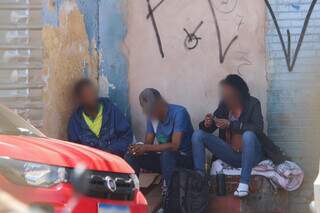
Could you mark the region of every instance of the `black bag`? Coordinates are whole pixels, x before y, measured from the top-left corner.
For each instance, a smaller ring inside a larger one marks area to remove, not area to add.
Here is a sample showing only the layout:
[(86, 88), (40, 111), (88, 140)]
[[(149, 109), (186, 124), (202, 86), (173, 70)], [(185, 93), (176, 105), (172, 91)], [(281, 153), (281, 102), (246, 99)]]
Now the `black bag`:
[(205, 213), (207, 209), (208, 204), (209, 192), (209, 186), (207, 178), (194, 171), (185, 169), (181, 169), (174, 171), (169, 188), (168, 189), (168, 193), (165, 201), (164, 212), (167, 213)]

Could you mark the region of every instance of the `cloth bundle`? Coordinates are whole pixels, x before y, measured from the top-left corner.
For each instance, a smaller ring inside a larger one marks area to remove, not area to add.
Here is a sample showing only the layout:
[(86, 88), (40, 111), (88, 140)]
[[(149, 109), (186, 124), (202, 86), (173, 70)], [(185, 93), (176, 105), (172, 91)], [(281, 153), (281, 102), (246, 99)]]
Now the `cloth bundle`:
[[(273, 183), (279, 186), (288, 191), (293, 191), (299, 188), (303, 181), (304, 177), (304, 173), (300, 167), (295, 163), (291, 161), (286, 161), (276, 166), (275, 166), (271, 160), (265, 160), (260, 162), (257, 166), (253, 168), (251, 175), (256, 175), (263, 176), (269, 179)], [(241, 168), (234, 168), (220, 160), (217, 160), (213, 162), (211, 169), (211, 175), (221, 174), (221, 173), (226, 175), (233, 176), (239, 176), (241, 173)]]

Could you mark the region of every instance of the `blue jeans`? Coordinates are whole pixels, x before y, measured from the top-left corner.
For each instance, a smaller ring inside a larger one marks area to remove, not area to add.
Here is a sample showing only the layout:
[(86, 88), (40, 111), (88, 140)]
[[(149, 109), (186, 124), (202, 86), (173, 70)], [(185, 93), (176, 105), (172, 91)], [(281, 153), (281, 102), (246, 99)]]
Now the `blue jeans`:
[(162, 174), (162, 175), (168, 187), (169, 186), (172, 174), (175, 169), (179, 168), (183, 168), (192, 169), (193, 167), (192, 157), (187, 155), (180, 154), (179, 152), (165, 151), (161, 153), (147, 153), (143, 155), (139, 156), (135, 156), (128, 154), (125, 157), (125, 159), (128, 163), (135, 171), (138, 176), (141, 168), (149, 171), (158, 173)]
[(230, 145), (218, 137), (212, 134), (200, 130), (194, 132), (192, 139), (194, 166), (196, 170), (205, 173), (205, 147), (211, 152), (218, 158), (230, 165), (236, 168), (242, 168), (240, 182), (245, 184), (249, 184), (252, 168), (258, 164), (263, 158), (262, 149), (259, 141), (255, 133), (250, 131), (243, 132), (242, 138), (243, 142), (242, 147), (242, 152), (235, 152)]

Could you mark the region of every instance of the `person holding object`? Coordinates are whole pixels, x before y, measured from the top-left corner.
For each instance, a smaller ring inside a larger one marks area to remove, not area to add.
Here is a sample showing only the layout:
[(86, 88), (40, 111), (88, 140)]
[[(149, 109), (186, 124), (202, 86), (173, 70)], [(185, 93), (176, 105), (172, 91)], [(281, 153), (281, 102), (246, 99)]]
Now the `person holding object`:
[[(192, 169), (192, 149), (191, 138), (194, 131), (189, 114), (185, 108), (181, 106), (167, 103), (165, 100), (157, 90), (152, 88), (148, 88), (141, 93), (139, 97), (140, 104), (144, 112), (147, 116), (147, 131), (144, 143), (139, 143), (131, 145), (125, 158), (129, 164), (133, 167), (136, 173), (139, 174), (140, 168), (154, 172), (161, 173), (167, 186), (170, 184), (170, 180), (174, 170), (177, 168), (187, 168)], [(154, 143), (156, 138), (157, 143)]]
[[(247, 196), (249, 192), (249, 184), (252, 168), (258, 164), (264, 157), (263, 151), (259, 139), (259, 135), (263, 132), (264, 124), (261, 108), (261, 104), (257, 98), (250, 96), (249, 89), (245, 81), (239, 75), (230, 75), (220, 82), (221, 94), (221, 101), (218, 107), (213, 114), (207, 114), (199, 126), (200, 130), (195, 131), (192, 138), (194, 166), (199, 173), (205, 174), (205, 147), (215, 156), (231, 166), (238, 168), (242, 168), (240, 183), (237, 189), (234, 193), (235, 196), (242, 197)], [(219, 128), (219, 137), (211, 134)]]
[(133, 134), (128, 121), (119, 109), (107, 98), (99, 98), (97, 89), (93, 82), (88, 79), (81, 79), (75, 84), (74, 91), (74, 95), (80, 106), (78, 108), (73, 114), (70, 119), (68, 127), (68, 140), (71, 142), (82, 144), (108, 152), (122, 157), (127, 153), (129, 144), (131, 144), (133, 140)]

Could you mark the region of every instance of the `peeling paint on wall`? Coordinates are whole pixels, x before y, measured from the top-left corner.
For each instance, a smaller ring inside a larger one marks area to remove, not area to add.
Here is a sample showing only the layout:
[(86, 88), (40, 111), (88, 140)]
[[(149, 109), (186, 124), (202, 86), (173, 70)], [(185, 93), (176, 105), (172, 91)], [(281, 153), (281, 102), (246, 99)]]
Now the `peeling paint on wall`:
[(47, 7), (50, 12), (55, 12), (56, 8), (56, 4), (55, 0), (49, 0), (45, 3), (47, 3)]
[[(70, 114), (74, 107), (72, 100), (73, 82), (84, 76), (84, 71), (92, 79), (98, 80), (98, 54), (94, 40), (90, 42), (89, 41), (85, 26), (84, 17), (80, 11), (75, 0), (64, 1), (55, 13), (59, 14), (58, 26), (49, 25), (44, 27), (42, 35), (44, 50), (44, 65), (43, 74), (44, 78), (47, 82), (44, 94), (45, 109), (44, 116), (44, 132), (49, 136), (59, 138), (65, 138), (67, 125)], [(89, 46), (94, 47), (89, 51)]]
[(127, 25), (126, 20), (127, 6), (128, 0), (109, 0), (107, 1), (99, 1), (99, 50), (101, 53), (100, 76), (108, 79), (109, 84), (108, 91), (100, 90), (100, 94), (103, 96), (109, 96), (112, 101), (127, 115), (129, 115), (128, 86), (128, 64), (127, 59), (124, 53), (123, 43), (127, 33)]

